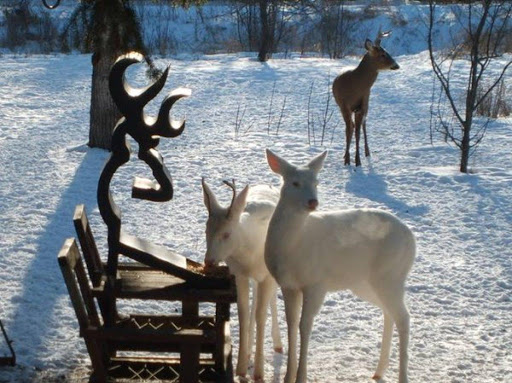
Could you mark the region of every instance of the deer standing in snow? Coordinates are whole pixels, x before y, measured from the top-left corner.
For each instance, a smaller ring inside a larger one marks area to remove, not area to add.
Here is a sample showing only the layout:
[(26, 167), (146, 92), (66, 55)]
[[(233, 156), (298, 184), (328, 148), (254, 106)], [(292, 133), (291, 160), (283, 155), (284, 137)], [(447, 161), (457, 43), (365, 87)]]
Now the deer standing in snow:
[[(388, 366), (393, 328), (396, 323), (399, 336), (399, 383), (407, 383), (409, 324), (409, 314), (404, 301), (404, 291), (405, 281), (415, 259), (415, 239), (410, 229), (396, 217), (384, 211), (373, 209), (361, 209), (338, 211), (315, 212), (318, 205), (317, 192), (317, 175), (323, 165), (327, 151), (312, 159), (306, 166), (296, 167), (267, 149), (267, 160), (271, 169), (283, 178), (280, 198), (270, 222), (265, 247), (265, 260), (268, 269), (282, 289), (288, 328), (288, 359), (285, 383), (305, 383), (307, 378), (307, 365), (308, 345), (314, 317), (319, 310), (328, 291), (349, 289), (357, 296), (380, 307), (384, 315), (384, 327), (380, 357), (374, 379), (380, 379)], [(300, 358), (297, 370), (297, 331), (300, 325)], [(299, 315), (301, 304), (302, 308), (299, 324)]]
[[(269, 300), (271, 304), (273, 345), (276, 352), (283, 353), (277, 317), (276, 296), (277, 284), (267, 270), (264, 259), (264, 245), (269, 221), (275, 208), (279, 195), (278, 190), (265, 185), (247, 186), (236, 196), (235, 184), (224, 181), (232, 190), (233, 195), (230, 207), (224, 208), (218, 203), (216, 197), (203, 179), (202, 182), (204, 203), (208, 211), (208, 218), (206, 228), (207, 251), (205, 257), (205, 263), (207, 268), (224, 261), (235, 276), (237, 291), (237, 302), (240, 330), (239, 350), (236, 374), (243, 377), (247, 374), (248, 365), (252, 347), (254, 325), (256, 321), (256, 349), (254, 369), (255, 382), (263, 380), (264, 362), (263, 356), (264, 338), (264, 332)], [(257, 284), (253, 290), (253, 299), (251, 313), (249, 313), (249, 292), (251, 279)]]
[(350, 165), (350, 152), (349, 152), (352, 136), (355, 129), (355, 140), (356, 146), (355, 161), (357, 167), (361, 165), (359, 150), (359, 144), (361, 125), (363, 129), (365, 149), (365, 155), (367, 158), (370, 154), (367, 140), (366, 121), (369, 105), (370, 90), (377, 78), (379, 70), (398, 70), (399, 66), (386, 50), (380, 46), (381, 39), (390, 35), (391, 32), (382, 33), (379, 29), (377, 37), (373, 44), (368, 38), (364, 44), (367, 52), (359, 64), (355, 69), (346, 71), (335, 78), (332, 89), (335, 100), (339, 107), (346, 126), (346, 148), (344, 158), (345, 165)]

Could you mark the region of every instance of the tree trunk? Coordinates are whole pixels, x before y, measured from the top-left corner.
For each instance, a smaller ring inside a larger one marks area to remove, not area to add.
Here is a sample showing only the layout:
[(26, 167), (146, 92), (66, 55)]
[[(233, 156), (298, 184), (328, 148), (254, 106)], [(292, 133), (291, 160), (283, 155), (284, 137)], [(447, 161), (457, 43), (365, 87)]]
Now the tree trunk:
[(116, 57), (112, 55), (101, 55), (97, 60), (94, 53), (93, 58), (92, 86), (91, 91), (90, 122), (89, 141), (89, 147), (100, 148), (110, 150), (112, 133), (115, 125), (121, 116), (111, 97), (108, 85), (108, 79), (111, 67)]
[(93, 8), (93, 23), (92, 28), (89, 32), (89, 38), (93, 53), (92, 62), (93, 67), (92, 76), (90, 120), (89, 146), (111, 150), (111, 138), (114, 127), (121, 116), (110, 95), (109, 86), (109, 74), (112, 65), (119, 56), (132, 50), (136, 50), (148, 57), (143, 44), (139, 26), (135, 14), (128, 4), (121, 0), (95, 0)]
[(461, 149), (461, 153), (460, 172), (466, 173), (468, 172), (468, 168), (470, 149), (470, 131), (471, 125), (467, 126), (468, 122), (465, 123), (463, 127), (463, 135), (460, 148)]
[(276, 19), (276, 14), (277, 10), (275, 5), (272, 0), (259, 0), (260, 12), (261, 34), (260, 50), (259, 48), (258, 59), (260, 62), (264, 62), (268, 60), (272, 55), (274, 48), (275, 23)]

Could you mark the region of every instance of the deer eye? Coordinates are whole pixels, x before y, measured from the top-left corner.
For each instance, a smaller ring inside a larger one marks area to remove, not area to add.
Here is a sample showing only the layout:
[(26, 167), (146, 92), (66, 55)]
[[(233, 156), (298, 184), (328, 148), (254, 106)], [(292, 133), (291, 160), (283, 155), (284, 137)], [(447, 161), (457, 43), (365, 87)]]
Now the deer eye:
[(222, 235), (222, 239), (225, 240), (229, 239), (230, 237), (230, 233), (228, 232), (224, 232)]
[(293, 186), (297, 188), (300, 187), (300, 183), (296, 181), (295, 180), (292, 184)]

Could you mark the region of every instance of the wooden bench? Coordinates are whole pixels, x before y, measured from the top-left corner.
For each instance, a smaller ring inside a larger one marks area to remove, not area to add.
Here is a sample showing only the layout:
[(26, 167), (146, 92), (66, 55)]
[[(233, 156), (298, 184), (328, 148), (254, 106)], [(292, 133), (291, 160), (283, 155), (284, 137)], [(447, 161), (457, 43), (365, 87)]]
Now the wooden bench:
[[(86, 273), (80, 252), (74, 239), (69, 237), (65, 242), (58, 256), (59, 264), (80, 326), (80, 335), (84, 338), (92, 363), (94, 381), (105, 382), (109, 378), (156, 380), (167, 380), (179, 382), (232, 382), (231, 357), (231, 346), (229, 341), (229, 321), (224, 322), (222, 334), (228, 338), (228, 343), (222, 343), (222, 359), (218, 359), (218, 325), (214, 316), (200, 316), (189, 318), (183, 316), (145, 315), (132, 314), (117, 320), (113, 326), (108, 327), (104, 326), (96, 308), (94, 297), (101, 293), (101, 287), (91, 288)], [(152, 353), (147, 355), (137, 355), (141, 352)], [(123, 353), (132, 351), (136, 354)]]
[[(156, 364), (152, 367), (161, 372), (155, 379), (162, 379), (163, 375), (172, 380), (172, 376), (181, 378), (180, 382), (204, 382), (204, 376), (200, 381), (198, 374), (208, 374), (212, 381), (232, 382), (231, 345), (229, 325), (230, 313), (230, 304), (236, 301), (236, 288), (232, 278), (215, 278), (203, 287), (195, 280), (187, 280), (137, 262), (130, 261), (119, 264), (114, 290), (115, 299), (135, 299), (159, 301), (182, 301), (182, 315), (166, 316), (139, 315), (119, 313), (112, 329), (103, 329), (100, 334), (94, 330), (85, 330), (89, 325), (96, 328), (101, 318), (95, 319), (84, 328), (80, 324), (82, 336), (95, 339), (96, 343), (104, 342), (108, 344), (107, 349), (116, 351), (129, 349), (133, 351), (170, 351), (162, 349), (162, 342), (174, 352), (189, 352), (188, 358), (194, 362), (181, 362), (187, 364), (187, 376), (182, 376), (185, 370), (179, 368), (181, 358), (151, 359)], [(78, 205), (74, 211), (73, 221), (92, 286), (87, 289), (84, 282), (82, 297), (83, 302), (96, 299), (101, 312), (108, 303), (105, 299), (106, 267), (100, 256), (89, 222), (84, 205)], [(141, 369), (141, 361), (136, 358), (120, 358), (116, 356), (110, 359), (107, 364), (99, 367), (99, 375), (106, 374), (110, 377), (125, 377)], [(216, 305), (215, 316), (199, 315), (199, 302), (210, 302)], [(65, 252), (69, 257), (81, 259), (77, 246), (66, 242), (61, 253)], [(154, 327), (176, 329), (181, 329), (182, 333), (164, 334), (146, 330)], [(96, 351), (88, 346), (94, 371), (98, 365), (91, 353)], [(147, 251), (154, 245), (139, 241), (138, 245)], [(75, 272), (77, 281), (81, 278), (87, 280), (85, 269), (82, 265), (84, 277), (77, 277), (81, 272), (78, 267)], [(122, 333), (123, 341), (106, 338)], [(199, 269), (201, 265), (190, 260), (186, 260)], [(211, 354), (210, 358), (200, 358), (200, 354)], [(220, 275), (228, 274), (228, 269), (221, 269)], [(148, 371), (143, 379), (148, 379), (153, 375)], [(197, 338), (209, 341), (197, 344)], [(59, 254), (59, 261), (62, 267), (64, 261)], [(85, 308), (86, 313), (93, 310), (93, 302), (90, 309)], [(78, 316), (84, 309), (75, 309)]]

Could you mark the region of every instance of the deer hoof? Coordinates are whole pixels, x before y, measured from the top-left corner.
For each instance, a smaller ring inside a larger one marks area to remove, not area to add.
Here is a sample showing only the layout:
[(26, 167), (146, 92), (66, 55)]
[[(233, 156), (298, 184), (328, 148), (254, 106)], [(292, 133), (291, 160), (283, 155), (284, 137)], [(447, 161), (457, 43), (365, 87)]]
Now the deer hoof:
[(376, 374), (376, 375), (373, 376), (372, 379), (378, 382), (383, 378), (381, 376)]
[(254, 378), (254, 382), (257, 383), (264, 383), (264, 380), (262, 376), (259, 376), (255, 375)]
[(275, 347), (274, 350), (277, 354), (278, 353), (283, 354), (284, 352), (283, 347)]
[(238, 383), (248, 383), (251, 381), (244, 375), (237, 374), (237, 378), (236, 381)]

